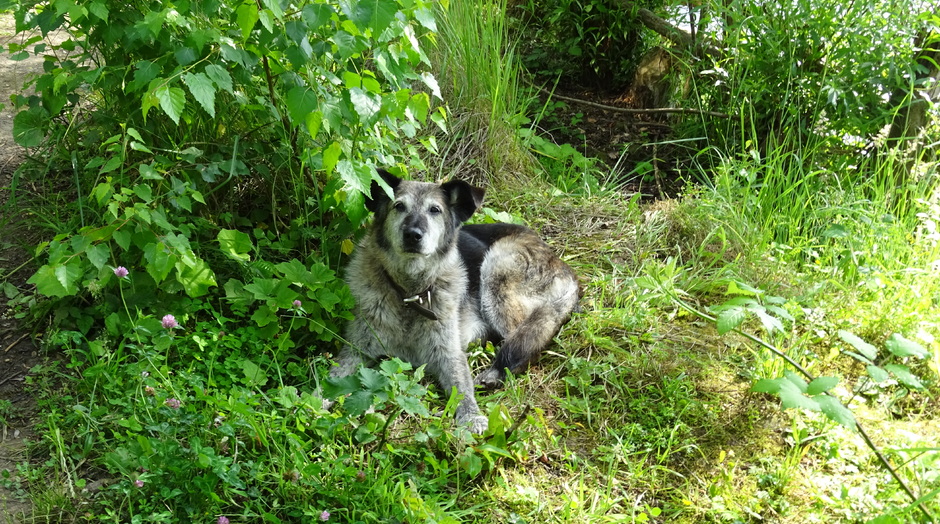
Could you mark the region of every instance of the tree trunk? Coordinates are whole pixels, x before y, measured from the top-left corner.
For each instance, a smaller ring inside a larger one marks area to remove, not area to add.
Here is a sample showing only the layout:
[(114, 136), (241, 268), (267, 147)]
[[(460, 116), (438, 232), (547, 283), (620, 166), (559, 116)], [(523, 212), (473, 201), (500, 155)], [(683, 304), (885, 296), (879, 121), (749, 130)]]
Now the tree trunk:
[(937, 64), (940, 60), (940, 35), (928, 34), (926, 30), (921, 30), (915, 41), (915, 48), (921, 48), (915, 60), (916, 65), (911, 90), (899, 89), (892, 95), (890, 103), (897, 108), (888, 136), (888, 144), (893, 147), (911, 146), (915, 151), (921, 150), (921, 135), (928, 123), (928, 112), (930, 101), (936, 101), (940, 95), (940, 69)]

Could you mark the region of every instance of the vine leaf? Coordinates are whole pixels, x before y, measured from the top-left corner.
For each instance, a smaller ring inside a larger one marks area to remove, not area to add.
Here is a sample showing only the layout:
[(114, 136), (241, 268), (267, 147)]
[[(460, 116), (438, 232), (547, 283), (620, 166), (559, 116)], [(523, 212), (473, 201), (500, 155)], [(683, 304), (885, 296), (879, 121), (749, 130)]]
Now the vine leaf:
[(181, 88), (175, 87), (170, 87), (165, 85), (157, 88), (153, 93), (159, 102), (161, 108), (178, 126), (180, 117), (185, 106), (185, 93)]
[(887, 364), (883, 368), (896, 378), (900, 382), (905, 385), (914, 389), (924, 389), (924, 385), (916, 376), (912, 374), (907, 366), (896, 364)]
[(848, 428), (853, 429), (857, 426), (854, 416), (851, 411), (847, 408), (834, 396), (824, 394), (813, 398), (819, 406), (820, 411), (830, 419)]

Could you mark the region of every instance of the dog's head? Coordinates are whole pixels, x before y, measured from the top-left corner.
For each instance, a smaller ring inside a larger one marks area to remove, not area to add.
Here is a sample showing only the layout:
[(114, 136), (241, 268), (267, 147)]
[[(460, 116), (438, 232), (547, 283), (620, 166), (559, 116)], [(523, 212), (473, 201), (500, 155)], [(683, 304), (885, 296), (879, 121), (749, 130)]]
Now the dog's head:
[(392, 189), (393, 199), (377, 181), (373, 181), (370, 194), (366, 199), (366, 207), (375, 214), (374, 226), (379, 244), (385, 249), (390, 249), (397, 253), (418, 256), (444, 253), (454, 244), (458, 228), (481, 206), (485, 190), (459, 180), (436, 184), (403, 180), (383, 170), (378, 170), (379, 177)]

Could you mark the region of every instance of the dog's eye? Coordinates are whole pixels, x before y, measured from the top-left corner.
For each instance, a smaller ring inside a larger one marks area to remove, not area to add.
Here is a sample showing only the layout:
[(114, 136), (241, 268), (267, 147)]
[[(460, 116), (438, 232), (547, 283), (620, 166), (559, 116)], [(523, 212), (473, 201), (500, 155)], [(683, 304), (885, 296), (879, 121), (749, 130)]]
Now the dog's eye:
[(431, 206), (429, 209), (429, 213), (434, 214), (440, 214), (441, 212), (441, 208), (438, 206)]
[(406, 207), (404, 203), (400, 201), (396, 202), (395, 201), (394, 208), (395, 210), (400, 211), (405, 211)]

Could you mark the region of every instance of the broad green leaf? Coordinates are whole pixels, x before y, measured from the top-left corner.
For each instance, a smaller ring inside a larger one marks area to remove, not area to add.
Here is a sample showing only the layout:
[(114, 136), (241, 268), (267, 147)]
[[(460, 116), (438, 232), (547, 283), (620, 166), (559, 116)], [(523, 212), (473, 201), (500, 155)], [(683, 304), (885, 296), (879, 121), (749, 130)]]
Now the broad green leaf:
[(810, 382), (807, 388), (807, 394), (812, 395), (817, 395), (828, 391), (837, 385), (840, 379), (833, 377), (825, 377), (819, 377)]
[(316, 139), (322, 124), (323, 114), (319, 111), (313, 111), (315, 112), (308, 113), (305, 119), (307, 130), (311, 138)]
[(371, 125), (381, 109), (381, 103), (379, 99), (376, 95), (369, 93), (361, 88), (353, 88), (349, 90), (350, 100), (363, 125), (369, 126)]
[(784, 380), (780, 382), (780, 390), (778, 394), (782, 402), (783, 408), (799, 408), (814, 411), (819, 411), (820, 407), (816, 399), (806, 396), (803, 390), (790, 380)]
[(852, 429), (856, 429), (856, 422), (853, 413), (840, 402), (836, 397), (829, 395), (820, 395), (814, 398), (818, 406), (820, 411), (830, 419), (848, 428)]
[(423, 123), (426, 121), (430, 108), (430, 98), (426, 93), (421, 92), (416, 94), (409, 99), (407, 108), (409, 115), (417, 121)]
[(300, 286), (311, 286), (315, 284), (312, 274), (305, 264), (296, 259), (277, 264), (276, 269), (283, 274), (283, 278), (292, 284)]
[(288, 113), (293, 124), (296, 126), (304, 125), (307, 121), (307, 116), (318, 109), (318, 101), (316, 93), (308, 87), (298, 86), (290, 90), (286, 98), (286, 102)]
[(174, 266), (176, 257), (169, 252), (163, 242), (152, 242), (143, 247), (145, 261), (147, 261), (146, 270), (155, 283), (159, 284), (165, 280)]
[(233, 93), (233, 86), (231, 76), (225, 68), (216, 64), (211, 64), (206, 66), (205, 73), (213, 82), (218, 88), (229, 93)]
[(17, 113), (13, 120), (13, 127), (12, 131), (14, 140), (17, 144), (23, 147), (36, 147), (40, 145), (45, 135), (45, 128), (49, 120), (42, 108), (35, 107), (28, 110)]
[(393, 0), (366, 0), (358, 2), (341, 3), (347, 16), (353, 21), (360, 30), (371, 29), (373, 38), (378, 38), (392, 22), (398, 9), (398, 3)]
[(37, 286), (37, 291), (42, 295), (59, 298), (73, 295), (78, 291), (77, 282), (80, 278), (82, 273), (80, 268), (77, 264), (65, 265), (58, 264), (54, 265), (45, 265), (39, 268), (39, 270), (29, 278), (27, 282)]
[(874, 361), (877, 357), (878, 349), (874, 346), (866, 342), (851, 332), (844, 330), (839, 330), (838, 335), (842, 340), (850, 345), (870, 361)]
[(341, 378), (329, 378), (323, 385), (323, 394), (325, 398), (332, 399), (336, 399), (341, 396), (347, 395), (361, 390), (361, 385), (357, 375), (351, 375)]
[(302, 13), (303, 19), (307, 24), (308, 30), (313, 31), (320, 29), (325, 23), (329, 21), (332, 15), (335, 11), (328, 3), (315, 3), (306, 5), (303, 9)]
[(430, 416), (426, 405), (418, 398), (410, 396), (401, 396), (396, 397), (395, 401), (404, 411), (410, 415), (418, 415), (424, 417)]
[(251, 320), (259, 327), (263, 327), (271, 325), (276, 326), (277, 318), (276, 311), (266, 304), (262, 304), (251, 316)]
[(742, 307), (732, 307), (720, 312), (717, 317), (716, 322), (716, 326), (718, 333), (722, 335), (727, 333), (738, 327), (745, 319), (747, 315), (747, 310)]
[(907, 366), (896, 364), (886, 364), (884, 369), (894, 376), (898, 381), (907, 386), (914, 389), (924, 389), (924, 385), (919, 378), (912, 374)]
[(370, 391), (375, 392), (385, 388), (389, 383), (388, 379), (375, 369), (364, 367), (362, 367), (358, 373), (362, 387)]
[(343, 405), (346, 411), (353, 416), (359, 416), (366, 412), (373, 404), (373, 393), (370, 391), (361, 390), (353, 393), (348, 397), (346, 399)]
[(161, 109), (173, 120), (175, 124), (179, 124), (179, 120), (185, 105), (185, 92), (180, 88), (165, 85), (156, 89), (153, 94), (159, 102)]
[(100, 243), (89, 247), (84, 251), (89, 261), (99, 270), (103, 268), (110, 258), (110, 250), (108, 245), (104, 243)]
[(214, 106), (216, 89), (211, 79), (205, 73), (186, 73), (182, 75), (182, 79), (196, 100), (210, 116), (215, 117), (215, 108)]
[(918, 343), (908, 339), (899, 334), (895, 333), (889, 337), (885, 344), (888, 350), (893, 354), (899, 357), (912, 357), (925, 358), (929, 356), (929, 352)]
[(771, 334), (779, 331), (783, 332), (784, 328), (782, 322), (778, 319), (766, 313), (763, 307), (759, 307), (750, 309), (758, 318), (767, 333)]
[(421, 79), (427, 86), (431, 91), (432, 95), (439, 99), (439, 100), (443, 100), (440, 88), (436, 79), (430, 72), (425, 72), (420, 75)]
[(262, 0), (262, 2), (267, 9), (270, 10), (274, 17), (280, 20), (284, 18), (284, 12), (280, 5), (280, 0)]
[(786, 379), (780, 378), (776, 379), (761, 379), (754, 384), (751, 389), (752, 392), (771, 394), (777, 394), (781, 388), (780, 381)]
[(243, 40), (247, 40), (259, 18), (259, 11), (255, 1), (246, 1), (236, 9), (236, 22), (241, 31)]
[(877, 366), (871, 365), (867, 365), (866, 369), (870, 377), (877, 383), (883, 382), (889, 378), (888, 372), (881, 368)]
[(248, 262), (251, 258), (249, 254), (253, 249), (253, 245), (249, 235), (239, 231), (223, 229), (218, 233), (217, 238), (223, 253), (235, 260), (243, 262)]
[(323, 150), (323, 168), (329, 177), (335, 168), (340, 156), (342, 152), (341, 145), (337, 142), (333, 142), (327, 148)]
[(796, 386), (802, 393), (806, 393), (808, 390), (808, 385), (801, 375), (799, 375), (791, 371), (785, 371), (784, 376), (787, 380)]
[(762, 291), (747, 284), (737, 282), (732, 280), (728, 282), (728, 286), (725, 295), (732, 295), (757, 296), (762, 293)]
[(131, 233), (129, 231), (121, 229), (113, 231), (112, 237), (118, 245), (126, 251), (130, 248)]
[(261, 368), (248, 359), (244, 359), (241, 364), (241, 367), (245, 375), (247, 381), (250, 386), (262, 386), (266, 384), (268, 380), (267, 376)]
[(184, 260), (185, 256), (180, 258), (175, 265), (177, 272), (177, 280), (182, 284), (185, 291), (189, 296), (195, 298), (206, 294), (209, 287), (216, 286), (215, 275), (204, 260), (197, 258), (188, 265)]
[(94, 1), (89, 5), (88, 9), (90, 13), (94, 15), (98, 18), (106, 23), (108, 22), (109, 10), (107, 6), (103, 2), (99, 1)]

